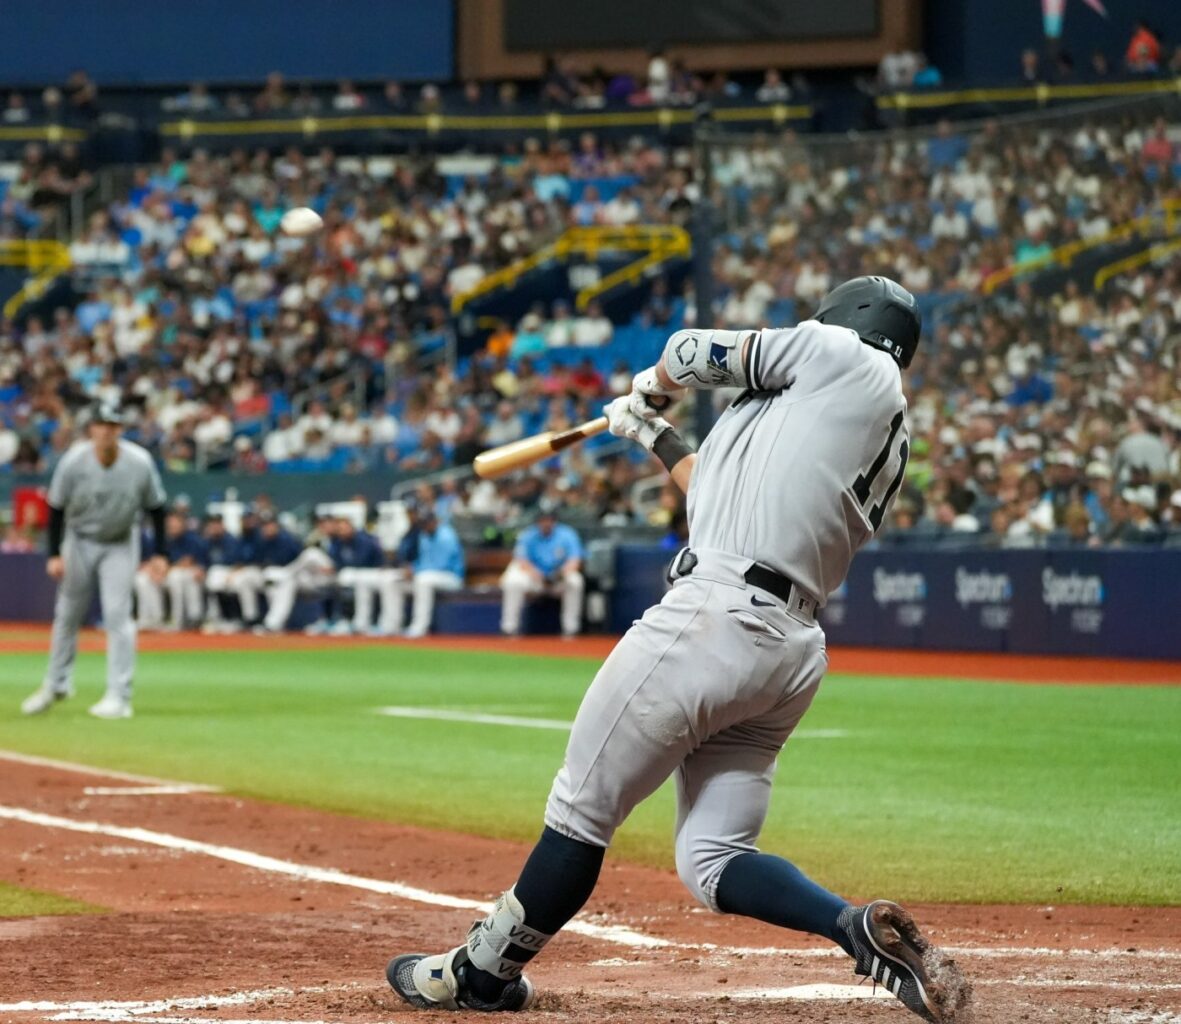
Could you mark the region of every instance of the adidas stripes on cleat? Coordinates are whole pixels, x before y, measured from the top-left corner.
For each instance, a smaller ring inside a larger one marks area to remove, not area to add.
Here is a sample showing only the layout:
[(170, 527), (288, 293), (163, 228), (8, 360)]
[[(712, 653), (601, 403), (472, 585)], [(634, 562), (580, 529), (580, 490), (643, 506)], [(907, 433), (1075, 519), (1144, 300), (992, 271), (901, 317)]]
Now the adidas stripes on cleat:
[(869, 978), (882, 985), (912, 1011), (933, 1024), (953, 1024), (959, 1011), (966, 1009), (972, 991), (954, 962), (934, 947), (922, 936), (910, 914), (896, 903), (880, 900), (866, 906), (845, 908), (838, 919), (838, 927), (855, 950), (855, 973)]

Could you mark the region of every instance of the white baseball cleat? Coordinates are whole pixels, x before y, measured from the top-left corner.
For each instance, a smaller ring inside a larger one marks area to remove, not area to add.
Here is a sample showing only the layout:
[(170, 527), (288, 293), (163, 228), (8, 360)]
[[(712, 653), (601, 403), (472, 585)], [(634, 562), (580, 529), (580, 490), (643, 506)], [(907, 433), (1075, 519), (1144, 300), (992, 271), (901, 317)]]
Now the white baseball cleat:
[(57, 691), (48, 685), (44, 684), (32, 694), (21, 702), (21, 713), (28, 716), (41, 714), (47, 711), (57, 702), (73, 696), (73, 690)]
[(493, 1003), (480, 1000), (467, 990), (465, 975), (468, 962), (468, 951), (465, 944), (444, 954), (428, 955), (419, 953), (402, 955), (390, 961), (386, 973), (389, 984), (406, 1002), (415, 1007), (425, 1009), (472, 1010), (483, 1012), (515, 1012), (529, 1009), (536, 1000), (535, 990), (531, 982), (523, 975), (506, 985), (501, 995)]
[(89, 708), (89, 714), (97, 718), (110, 720), (129, 719), (133, 716), (132, 706), (128, 700), (113, 694), (107, 694), (100, 701)]

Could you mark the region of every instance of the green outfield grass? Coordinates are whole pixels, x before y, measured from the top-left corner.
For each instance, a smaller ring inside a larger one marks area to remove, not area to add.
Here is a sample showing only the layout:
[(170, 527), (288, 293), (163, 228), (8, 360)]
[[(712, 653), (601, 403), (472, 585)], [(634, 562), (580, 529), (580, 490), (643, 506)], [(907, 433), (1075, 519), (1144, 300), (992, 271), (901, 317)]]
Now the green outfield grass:
[(0, 918), (51, 915), (67, 915), (102, 912), (102, 908), (86, 903), (73, 900), (51, 893), (21, 888), (0, 881)]
[[(789, 856), (823, 882), (853, 896), (888, 895), (910, 900), (1181, 904), (1181, 688), (1026, 686), (1006, 683), (832, 676), (803, 723), (805, 730), (848, 730), (846, 737), (793, 739), (782, 757), (763, 847)], [(383, 704), (569, 720), (597, 665), (591, 661), (385, 647), (349, 647), (321, 651), (145, 654), (140, 659), (137, 717), (129, 722), (97, 722), (84, 713), (101, 688), (102, 658), (79, 657), (79, 698), (38, 719), (22, 719), (16, 707), (44, 669), (44, 656), (6, 655), (0, 658), (0, 747), (180, 780), (215, 784), (244, 795), (429, 826), (525, 840), (536, 837), (546, 793), (565, 746), (562, 731), (382, 717), (371, 710)], [(667, 786), (635, 813), (618, 837), (615, 855), (663, 866), (671, 865), (672, 794)]]

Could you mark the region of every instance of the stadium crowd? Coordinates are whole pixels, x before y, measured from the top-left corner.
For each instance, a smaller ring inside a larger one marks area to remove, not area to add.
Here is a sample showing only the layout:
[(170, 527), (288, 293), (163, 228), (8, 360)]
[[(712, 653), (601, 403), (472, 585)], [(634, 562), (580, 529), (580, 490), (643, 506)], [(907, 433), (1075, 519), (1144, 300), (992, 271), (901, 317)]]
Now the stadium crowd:
[[(533, 140), (496, 156), (482, 177), (446, 176), (428, 159), (367, 163), (332, 153), (166, 153), (157, 165), (137, 169), (128, 192), (95, 216), (71, 248), (81, 304), (0, 328), (0, 468), (27, 473), (48, 472), (74, 436), (77, 412), (97, 399), (123, 404), (135, 419), (130, 433), (169, 469), (428, 471), (466, 464), (482, 448), (589, 417), (655, 355), (665, 335), (698, 319), (693, 289), (658, 280), (631, 324), (615, 325), (596, 307), (575, 316), (564, 302), (545, 303), (493, 332), (482, 352), (455, 361), (450, 301), (572, 226), (682, 223), (700, 198), (689, 151), (638, 140), (616, 145), (587, 133), (576, 145)], [(1177, 263), (1124, 276), (1100, 294), (1072, 283), (1045, 296), (1027, 278), (984, 299), (980, 287), (994, 270), (1041, 259), (1066, 242), (1095, 240), (1134, 217), (1164, 209), (1174, 193), (1177, 130), (1158, 116), (1122, 114), (1056, 128), (990, 122), (971, 135), (943, 123), (933, 134), (808, 147), (790, 134), (722, 150), (715, 159), (715, 196), (728, 224), (715, 256), (718, 322), (731, 327), (801, 320), (829, 287), (855, 274), (885, 272), (913, 291), (929, 314), (928, 339), (909, 381), (916, 444), (893, 534), (956, 541), (974, 535), (999, 543), (1126, 543), (1153, 540), (1174, 529), (1179, 517), (1177, 333)], [(611, 523), (672, 517), (671, 502), (654, 510), (632, 507), (633, 485), (653, 470), (631, 454), (597, 459), (594, 447), (565, 462), (561, 473), (471, 495), (508, 515), (547, 497)], [(276, 231), (285, 208), (310, 204), (325, 213), (325, 230), (311, 243)]]

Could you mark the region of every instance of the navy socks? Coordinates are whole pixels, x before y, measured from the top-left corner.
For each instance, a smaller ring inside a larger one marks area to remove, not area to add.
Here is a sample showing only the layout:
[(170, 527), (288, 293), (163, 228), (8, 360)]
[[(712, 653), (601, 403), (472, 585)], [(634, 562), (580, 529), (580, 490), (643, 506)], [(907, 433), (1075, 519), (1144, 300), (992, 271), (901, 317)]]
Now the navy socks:
[(809, 879), (795, 866), (783, 858), (763, 853), (744, 853), (733, 858), (724, 867), (717, 889), (717, 903), (723, 912), (751, 917), (778, 926), (820, 935), (837, 943), (854, 955), (837, 927), (838, 916), (849, 903)]
[[(514, 888), (514, 892), (525, 911), (525, 924), (530, 928), (548, 935), (556, 934), (582, 907), (593, 891), (598, 878), (606, 849), (572, 839), (546, 827), (530, 855)], [(477, 998), (489, 1002), (496, 1001), (507, 983), (500, 978), (469, 963), (464, 978), (467, 987)]]

